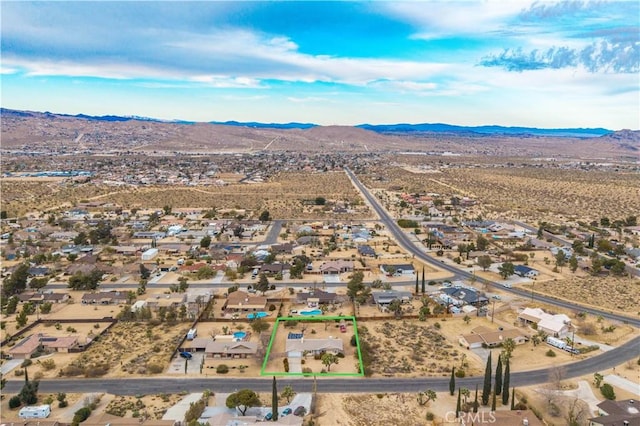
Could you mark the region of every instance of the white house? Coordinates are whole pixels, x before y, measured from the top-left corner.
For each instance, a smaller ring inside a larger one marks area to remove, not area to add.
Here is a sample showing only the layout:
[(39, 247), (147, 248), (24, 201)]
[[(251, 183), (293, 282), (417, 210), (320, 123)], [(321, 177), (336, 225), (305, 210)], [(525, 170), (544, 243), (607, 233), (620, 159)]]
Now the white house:
[(537, 329), (543, 331), (549, 335), (555, 337), (567, 337), (573, 330), (570, 318), (564, 314), (557, 314), (553, 315), (545, 312), (539, 308), (525, 308), (518, 316), (518, 320), (524, 324), (537, 324)]

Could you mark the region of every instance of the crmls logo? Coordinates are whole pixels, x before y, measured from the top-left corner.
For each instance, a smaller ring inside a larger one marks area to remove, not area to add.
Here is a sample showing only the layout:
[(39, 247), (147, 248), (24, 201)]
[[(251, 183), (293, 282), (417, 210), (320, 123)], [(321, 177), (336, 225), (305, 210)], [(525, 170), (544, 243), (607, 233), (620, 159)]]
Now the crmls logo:
[(459, 423), (463, 425), (476, 425), (491, 424), (495, 424), (497, 420), (495, 416), (494, 412), (485, 412), (471, 413), (463, 412), (456, 416), (456, 411), (451, 411), (446, 413), (445, 418), (446, 423)]

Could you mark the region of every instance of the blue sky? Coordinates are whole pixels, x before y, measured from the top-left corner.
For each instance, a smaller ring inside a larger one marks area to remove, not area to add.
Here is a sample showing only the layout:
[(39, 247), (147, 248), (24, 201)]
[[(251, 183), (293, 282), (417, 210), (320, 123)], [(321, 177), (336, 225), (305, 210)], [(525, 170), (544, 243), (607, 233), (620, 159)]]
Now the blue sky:
[(610, 2), (530, 2), (505, 0), (497, 1), (419, 2), (246, 2), (1, 2), (1, 104), (7, 108), (70, 113), (133, 115), (201, 121), (313, 122), (318, 124), (445, 123), (465, 125), (497, 124), (510, 126), (571, 127), (640, 128), (640, 3), (636, 1)]

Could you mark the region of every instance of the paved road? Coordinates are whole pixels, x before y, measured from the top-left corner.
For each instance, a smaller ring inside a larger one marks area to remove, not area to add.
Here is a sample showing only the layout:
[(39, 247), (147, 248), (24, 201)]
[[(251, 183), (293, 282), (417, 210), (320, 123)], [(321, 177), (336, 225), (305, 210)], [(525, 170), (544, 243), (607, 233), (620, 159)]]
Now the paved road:
[[(218, 392), (232, 392), (237, 389), (250, 388), (256, 391), (265, 392), (271, 390), (272, 383), (270, 378), (185, 378), (163, 377), (161, 378), (127, 378), (125, 382), (121, 379), (72, 379), (44, 380), (40, 382), (40, 391), (45, 393), (62, 392), (102, 392), (120, 395), (190, 392), (196, 392), (208, 389)], [(444, 377), (426, 378), (317, 378), (317, 392), (359, 393), (392, 392), (417, 392), (428, 388), (438, 391), (448, 390), (449, 376)], [(640, 353), (640, 336), (611, 351), (605, 352), (587, 359), (568, 364), (562, 366), (566, 378), (588, 375), (622, 364), (627, 360), (637, 358)], [(548, 382), (552, 368), (511, 373), (511, 384), (516, 387), (528, 386)], [(313, 378), (282, 378), (278, 380), (280, 386), (290, 385), (298, 392), (312, 392)], [(483, 376), (456, 379), (458, 386), (474, 389), (476, 384), (482, 385)], [(22, 380), (10, 380), (2, 391), (6, 393), (16, 393), (24, 385)]]
[(534, 299), (552, 305), (560, 306), (564, 308), (578, 310), (595, 315), (600, 315), (606, 318), (630, 324), (640, 328), (640, 319), (621, 315), (608, 311), (579, 306), (573, 303), (537, 294), (533, 295), (528, 291), (517, 288), (507, 288), (495, 282), (482, 278), (463, 270), (449, 264), (443, 263), (437, 259), (430, 256), (416, 247), (411, 241), (405, 232), (398, 226), (396, 222), (380, 204), (377, 200), (350, 170), (346, 169), (347, 174), (357, 188), (363, 195), (381, 219), (380, 220), (387, 228), (391, 232), (398, 243), (417, 258), (427, 263), (448, 271), (455, 275), (456, 279), (472, 279), (477, 282), (498, 288), (503, 291), (517, 295), (524, 298)]

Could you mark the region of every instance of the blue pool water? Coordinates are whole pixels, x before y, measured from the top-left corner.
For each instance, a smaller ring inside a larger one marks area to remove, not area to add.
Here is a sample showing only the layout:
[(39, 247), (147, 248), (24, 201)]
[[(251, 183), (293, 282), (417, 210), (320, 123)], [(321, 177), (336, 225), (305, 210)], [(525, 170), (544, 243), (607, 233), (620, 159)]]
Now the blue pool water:
[(323, 312), (319, 309), (314, 309), (312, 310), (302, 310), (298, 313), (300, 313), (300, 315), (308, 316), (317, 315), (321, 315), (322, 313)]
[(261, 311), (259, 312), (253, 313), (249, 313), (247, 316), (248, 319), (264, 318), (265, 317), (268, 315), (267, 312)]
[(247, 336), (246, 335), (247, 333), (243, 331), (238, 331), (233, 333), (234, 338), (241, 339), (242, 339)]

